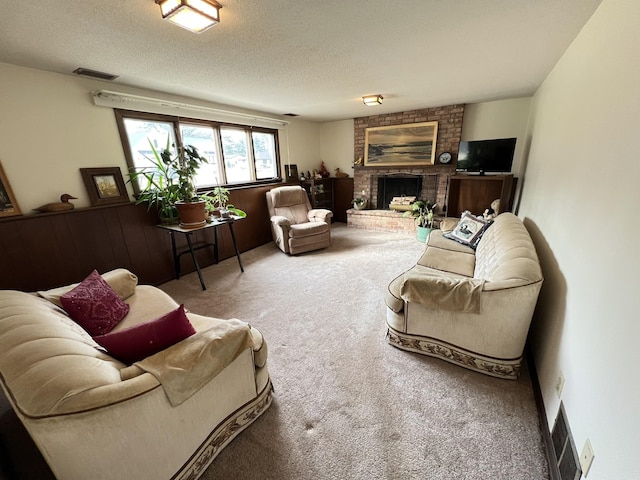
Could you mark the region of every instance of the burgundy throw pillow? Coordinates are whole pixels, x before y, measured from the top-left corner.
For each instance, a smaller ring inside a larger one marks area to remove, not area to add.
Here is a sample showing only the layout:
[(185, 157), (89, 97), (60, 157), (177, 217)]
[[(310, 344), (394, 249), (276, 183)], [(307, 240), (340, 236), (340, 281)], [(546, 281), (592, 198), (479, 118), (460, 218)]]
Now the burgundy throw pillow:
[(189, 321), (184, 310), (184, 306), (180, 305), (177, 309), (170, 312), (153, 321), (137, 325), (118, 331), (94, 337), (95, 341), (106, 349), (110, 355), (126, 364), (131, 364), (163, 350), (196, 333), (196, 331)]
[(129, 305), (123, 302), (118, 295), (107, 283), (95, 269), (91, 274), (84, 279), (78, 286), (60, 297), (61, 304), (70, 317), (86, 330), (92, 336), (108, 333), (129, 313)]

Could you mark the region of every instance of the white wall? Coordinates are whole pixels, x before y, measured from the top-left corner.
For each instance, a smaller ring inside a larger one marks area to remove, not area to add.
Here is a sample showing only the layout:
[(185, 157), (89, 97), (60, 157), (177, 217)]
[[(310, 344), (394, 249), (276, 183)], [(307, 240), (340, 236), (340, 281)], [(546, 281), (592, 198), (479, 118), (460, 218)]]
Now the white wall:
[(637, 456), (640, 449), (640, 374), (638, 368), (640, 361), (640, 304), (637, 299), (640, 288), (640, 257), (638, 253), (640, 192), (640, 43), (636, 35), (640, 20), (640, 3), (636, 0), (604, 0), (533, 98), (530, 127), (531, 143), (520, 214), (531, 231), (542, 262), (545, 281), (531, 332), (534, 353), (550, 428), (558, 410), (559, 400), (553, 388), (560, 373), (567, 379), (562, 396), (578, 451), (590, 439), (595, 452), (595, 461), (588, 476), (589, 480), (630, 480), (640, 478)]
[(525, 169), (525, 142), (531, 101), (531, 97), (519, 98), (465, 105), (461, 140), (466, 141), (505, 138), (517, 138), (512, 171), (516, 177), (522, 177)]
[[(28, 215), (33, 208), (58, 199), (62, 193), (69, 193), (79, 198), (73, 202), (78, 207), (88, 207), (90, 203), (79, 169), (83, 167), (120, 167), (126, 181), (127, 167), (112, 108), (94, 106), (90, 91), (106, 89), (229, 110), (244, 114), (266, 115), (261, 113), (144, 90), (121, 86), (113, 83), (49, 72), (0, 63), (0, 159), (22, 212)], [(306, 169), (320, 168), (319, 124), (296, 119), (288, 120), (290, 125), (280, 130), (280, 145), (282, 164), (286, 163), (289, 154)], [(212, 118), (217, 115), (200, 113), (202, 118)], [(236, 123), (244, 123), (241, 118)]]

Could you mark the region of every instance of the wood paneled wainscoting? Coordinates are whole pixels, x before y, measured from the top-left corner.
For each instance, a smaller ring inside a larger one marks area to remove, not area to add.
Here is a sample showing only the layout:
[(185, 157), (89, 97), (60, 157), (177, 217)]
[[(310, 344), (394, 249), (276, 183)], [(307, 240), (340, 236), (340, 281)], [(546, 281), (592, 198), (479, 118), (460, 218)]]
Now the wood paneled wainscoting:
[[(175, 278), (169, 233), (156, 227), (157, 217), (155, 210), (147, 211), (147, 205), (128, 204), (78, 209), (64, 212), (27, 215), (0, 219), (0, 289), (31, 291), (46, 289), (81, 281), (95, 268), (101, 273), (120, 267), (127, 268), (137, 275), (141, 284), (157, 285)], [(239, 249), (243, 252), (272, 241), (265, 197), (265, 192), (277, 185), (264, 185), (237, 189), (230, 191), (230, 203), (247, 212), (247, 219), (237, 223), (234, 228)], [(236, 255), (228, 229), (220, 229), (218, 237), (220, 260)], [(213, 264), (213, 249), (202, 249), (197, 252), (199, 264), (203, 267)], [(186, 254), (181, 260), (182, 273), (195, 271), (191, 258)], [(204, 241), (207, 234), (198, 231), (195, 242)], [(179, 242), (185, 240), (179, 238), (178, 249), (186, 248)]]

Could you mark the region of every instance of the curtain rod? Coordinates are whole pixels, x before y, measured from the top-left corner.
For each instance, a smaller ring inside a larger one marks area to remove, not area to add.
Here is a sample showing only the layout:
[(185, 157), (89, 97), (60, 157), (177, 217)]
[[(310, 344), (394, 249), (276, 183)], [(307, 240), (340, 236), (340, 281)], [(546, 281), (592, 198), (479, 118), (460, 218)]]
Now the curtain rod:
[(228, 110), (191, 104), (138, 95), (105, 90), (99, 90), (91, 92), (95, 104), (101, 106), (113, 106), (120, 103), (124, 104), (131, 103), (145, 103), (155, 105), (161, 107), (168, 107), (174, 109), (182, 109), (229, 116), (238, 119), (253, 120), (283, 126), (289, 125), (289, 122), (284, 120)]

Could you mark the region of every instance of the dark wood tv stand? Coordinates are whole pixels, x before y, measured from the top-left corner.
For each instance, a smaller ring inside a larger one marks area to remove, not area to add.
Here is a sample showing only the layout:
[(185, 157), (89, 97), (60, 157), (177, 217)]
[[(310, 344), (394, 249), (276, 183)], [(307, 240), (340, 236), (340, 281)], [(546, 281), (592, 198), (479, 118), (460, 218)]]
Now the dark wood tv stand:
[(467, 175), (459, 174), (450, 177), (447, 211), (446, 215), (450, 217), (459, 217), (466, 209), (476, 215), (481, 215), (495, 199), (501, 199), (501, 211), (511, 211), (517, 180), (512, 174), (500, 175)]

